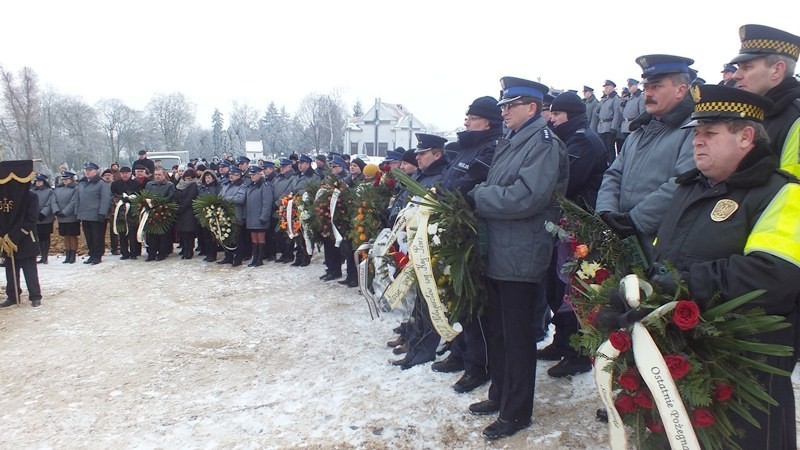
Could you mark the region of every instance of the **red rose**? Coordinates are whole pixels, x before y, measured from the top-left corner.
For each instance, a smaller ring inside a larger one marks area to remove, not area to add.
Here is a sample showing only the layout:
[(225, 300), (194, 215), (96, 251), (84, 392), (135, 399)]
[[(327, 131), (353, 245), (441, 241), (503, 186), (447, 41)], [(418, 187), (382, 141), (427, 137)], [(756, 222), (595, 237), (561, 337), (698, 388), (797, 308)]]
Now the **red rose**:
[(597, 313), (598, 315), (598, 311), (599, 310), (595, 309), (588, 315), (587, 319), (586, 319), (588, 324), (594, 326), (595, 324), (595, 320)]
[(638, 389), (640, 385), (640, 376), (637, 369), (634, 367), (629, 367), (627, 371), (618, 378), (618, 383), (624, 388), (631, 391), (634, 391)]
[(393, 188), (395, 185), (395, 181), (394, 179), (390, 179), (387, 181), (387, 185), (391, 188)]
[(627, 413), (635, 411), (636, 407), (634, 399), (631, 395), (625, 394), (621, 394), (615, 402), (615, 406), (618, 411), (622, 413)]
[(689, 362), (683, 357), (679, 355), (668, 355), (663, 357), (666, 364), (669, 369), (671, 375), (675, 380), (680, 379), (690, 372), (691, 366)]
[(631, 347), (631, 339), (630, 335), (626, 332), (621, 330), (617, 330), (610, 333), (609, 339), (613, 347), (621, 352), (627, 352)]
[(610, 273), (607, 269), (603, 268), (596, 270), (594, 278), (597, 284), (602, 284), (605, 280), (609, 278), (611, 274)]
[(699, 321), (700, 312), (697, 304), (691, 301), (681, 300), (677, 304), (673, 312), (672, 320), (680, 329), (685, 331), (696, 327)]
[(732, 386), (726, 383), (722, 383), (715, 386), (713, 391), (713, 395), (715, 399), (719, 402), (723, 402), (728, 400), (732, 396), (733, 390)]
[(665, 431), (663, 423), (658, 422), (646, 421), (645, 425), (651, 432), (658, 433), (662, 433)]
[(653, 401), (651, 395), (649, 391), (644, 389), (637, 392), (634, 398), (635, 403), (641, 407), (647, 409), (653, 408)]
[(692, 416), (692, 423), (695, 427), (700, 428), (705, 428), (710, 426), (714, 424), (716, 420), (711, 411), (705, 408), (698, 408), (693, 411)]

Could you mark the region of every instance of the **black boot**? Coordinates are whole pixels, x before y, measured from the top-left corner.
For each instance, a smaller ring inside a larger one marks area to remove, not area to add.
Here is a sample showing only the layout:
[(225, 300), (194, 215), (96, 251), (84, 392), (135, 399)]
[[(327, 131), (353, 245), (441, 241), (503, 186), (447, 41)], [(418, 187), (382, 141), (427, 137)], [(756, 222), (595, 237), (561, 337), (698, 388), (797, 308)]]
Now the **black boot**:
[(48, 264), (48, 258), (50, 243), (50, 239), (44, 240), (39, 240), (40, 246), (40, 250), (41, 256), (38, 262), (40, 264)]
[(225, 250), (225, 255), (223, 259), (219, 261), (217, 261), (217, 264), (231, 264), (233, 261), (233, 256), (232, 252), (226, 251)]
[(184, 253), (184, 259), (192, 259), (194, 255), (194, 239), (190, 238), (186, 238), (184, 244), (183, 243)]
[(206, 256), (204, 259), (205, 262), (212, 262), (216, 261), (217, 255), (217, 254), (216, 250), (209, 249), (208, 248), (206, 252)]
[(69, 262), (70, 264), (74, 264), (76, 262), (77, 250), (71, 250), (71, 254)]
[(66, 250), (65, 253), (64, 261), (62, 261), (62, 264), (70, 263), (71, 251), (72, 250)]
[(253, 254), (251, 262), (248, 265), (248, 267), (255, 267), (263, 265), (262, 259), (262, 255), (264, 244), (253, 244)]

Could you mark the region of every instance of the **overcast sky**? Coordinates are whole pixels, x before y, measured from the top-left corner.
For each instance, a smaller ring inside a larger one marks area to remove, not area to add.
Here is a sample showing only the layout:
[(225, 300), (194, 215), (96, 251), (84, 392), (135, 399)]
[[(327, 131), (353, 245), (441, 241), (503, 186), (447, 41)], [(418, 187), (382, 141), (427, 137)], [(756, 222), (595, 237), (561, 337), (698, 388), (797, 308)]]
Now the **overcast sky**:
[(294, 113), (304, 95), (339, 90), (349, 109), (358, 98), (366, 110), (378, 96), (385, 102), (404, 104), (418, 119), (438, 130), (450, 130), (462, 125), (465, 109), (475, 97), (499, 94), (499, 78), (505, 75), (536, 79), (560, 89), (581, 89), (585, 83), (599, 92), (606, 77), (615, 81), (620, 89), (628, 77), (640, 78), (641, 70), (633, 61), (642, 54), (669, 53), (693, 58), (702, 78), (717, 83), (722, 65), (739, 52), (738, 26), (755, 22), (800, 34), (797, 18), (800, 8), (790, 1), (728, 2), (516, 1), (494, 2), (426, 0), (378, 1), (288, 1), (264, 2), (240, 0), (209, 2), (165, 0), (113, 1), (61, 1), (13, 0), (0, 5), (0, 64), (14, 72), (27, 65), (38, 73), (42, 86), (51, 86), (62, 93), (77, 96), (92, 104), (103, 98), (119, 98), (130, 106), (141, 110), (155, 93), (182, 92), (197, 108), (197, 122), (207, 129), (215, 106), (226, 114), (235, 100), (263, 111), (270, 100)]

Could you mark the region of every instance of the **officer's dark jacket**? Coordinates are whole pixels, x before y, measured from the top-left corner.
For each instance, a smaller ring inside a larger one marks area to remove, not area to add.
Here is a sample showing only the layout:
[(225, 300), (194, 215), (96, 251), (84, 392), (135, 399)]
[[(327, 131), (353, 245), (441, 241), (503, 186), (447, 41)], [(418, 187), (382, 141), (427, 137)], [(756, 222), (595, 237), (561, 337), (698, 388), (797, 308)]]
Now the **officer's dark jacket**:
[[(790, 179), (796, 181), (791, 175), (777, 171), (777, 158), (766, 144), (752, 150), (741, 163), (737, 171), (727, 180), (714, 186), (695, 168), (675, 179), (679, 184), (670, 207), (659, 230), (656, 247), (656, 261), (673, 263), (689, 286), (690, 296), (704, 307), (714, 295), (719, 294), (719, 301), (730, 300), (758, 289), (766, 289), (765, 293), (749, 303), (745, 307), (762, 307), (766, 313), (785, 316), (791, 327), (757, 335), (760, 342), (797, 346), (798, 314), (798, 283), (800, 267), (785, 259), (763, 251), (749, 251), (748, 247), (757, 223), (765, 211), (781, 213), (785, 208), (770, 204), (779, 192), (784, 193)], [(795, 448), (794, 408), (786, 407), (782, 400), (793, 395), (791, 380), (787, 377), (758, 372), (757, 379), (780, 404), (770, 407), (768, 414), (756, 410), (753, 415), (761, 425), (760, 430), (734, 414), (734, 426), (745, 429), (745, 437), (735, 440), (741, 448)], [(797, 356), (785, 357), (769, 356), (766, 364), (792, 372)], [(735, 202), (738, 208), (731, 212), (731, 201)], [(721, 208), (723, 201), (727, 201), (727, 208)], [(711, 217), (716, 210), (716, 221)]]
[(767, 112), (764, 122), (765, 127), (770, 138), (772, 147), (776, 154), (780, 156), (786, 139), (791, 127), (800, 116), (800, 83), (792, 77), (784, 79), (778, 86), (771, 89), (765, 96), (769, 98), (774, 102), (774, 106)]
[(420, 171), (419, 175), (417, 176), (416, 181), (427, 188), (431, 188), (442, 180), (443, 174), (448, 165), (447, 157), (444, 154), (442, 157), (435, 161), (428, 167), (424, 171)]
[(457, 189), (466, 197), (467, 193), (476, 185), (486, 180), (498, 139), (502, 136), (502, 129), (498, 128), (480, 131), (463, 131), (458, 133), (459, 149), (442, 175), (441, 188), (446, 189)]
[[(791, 305), (778, 300), (784, 299), (788, 288), (795, 286), (800, 276), (800, 268), (769, 254), (756, 252), (744, 257), (745, 244), (756, 222), (780, 189), (794, 177), (777, 171), (777, 159), (766, 145), (754, 149), (746, 156), (735, 173), (727, 180), (712, 187), (698, 169), (692, 169), (675, 179), (679, 186), (659, 228), (655, 252), (656, 261), (667, 261), (679, 269), (688, 283), (692, 297), (700, 301), (706, 301), (719, 292), (723, 299), (731, 299), (759, 288), (770, 289), (758, 302), (768, 304), (767, 313), (784, 314)], [(732, 200), (739, 206), (727, 219), (718, 221), (712, 220), (712, 215), (720, 200)]]
[(555, 127), (554, 132), (566, 145), (569, 158), (569, 181), (566, 193), (566, 197), (582, 207), (589, 208), (593, 210), (596, 204), (597, 196), (604, 174), (608, 167), (608, 156), (603, 143), (597, 134), (590, 129), (588, 121), (584, 115), (579, 115)]

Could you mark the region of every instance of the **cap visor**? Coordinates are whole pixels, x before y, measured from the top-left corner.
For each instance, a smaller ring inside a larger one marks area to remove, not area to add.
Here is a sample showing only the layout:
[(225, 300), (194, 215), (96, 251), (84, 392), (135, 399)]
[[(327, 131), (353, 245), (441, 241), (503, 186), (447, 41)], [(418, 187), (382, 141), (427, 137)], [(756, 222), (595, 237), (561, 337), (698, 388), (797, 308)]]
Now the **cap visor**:
[(741, 53), (733, 58), (728, 64), (736, 64), (743, 61), (747, 61), (768, 55), (764, 53)]
[(505, 104), (510, 103), (517, 100), (521, 98), (521, 96), (515, 96), (517, 97), (509, 98), (505, 98), (501, 100), (497, 103), (497, 106), (500, 106)]

